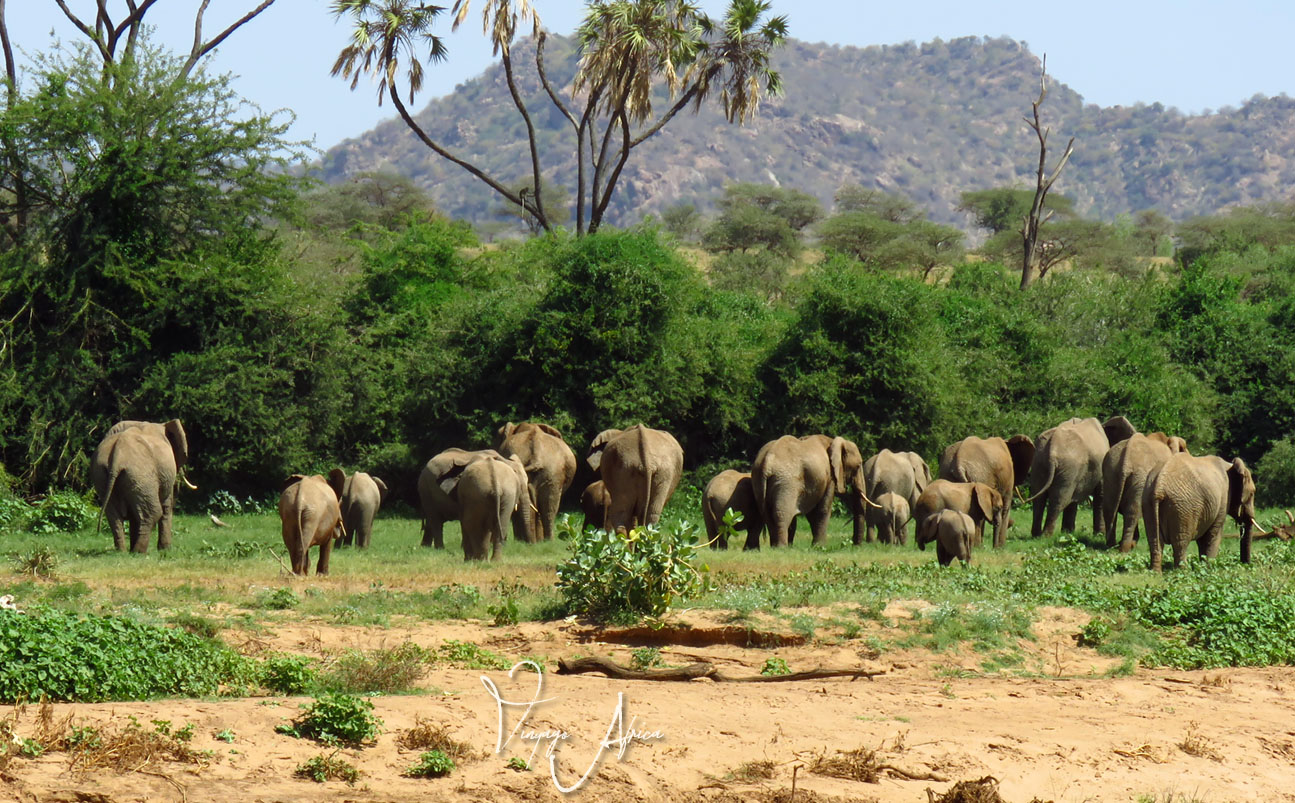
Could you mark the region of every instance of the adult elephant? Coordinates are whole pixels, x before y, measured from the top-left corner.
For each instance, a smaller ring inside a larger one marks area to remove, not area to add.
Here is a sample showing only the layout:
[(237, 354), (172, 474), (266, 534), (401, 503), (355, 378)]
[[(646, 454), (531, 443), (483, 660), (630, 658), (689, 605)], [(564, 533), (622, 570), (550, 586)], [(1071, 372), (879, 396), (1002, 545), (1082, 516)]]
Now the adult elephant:
[(1168, 461), (1173, 454), (1187, 451), (1183, 438), (1167, 436), (1161, 431), (1147, 435), (1138, 433), (1112, 446), (1103, 461), (1103, 487), (1102, 496), (1103, 518), (1107, 548), (1114, 548), (1117, 542), (1116, 531), (1116, 516), (1123, 516), (1123, 533), (1119, 543), (1121, 552), (1126, 553), (1132, 549), (1138, 536), (1138, 530), (1142, 517), (1142, 500), (1148, 477), (1151, 472)]
[(955, 482), (941, 478), (933, 481), (919, 497), (911, 513), (919, 528), (932, 515), (944, 510), (952, 510), (967, 514), (975, 524), (974, 546), (979, 546), (983, 539), (983, 529), (986, 521), (997, 522), (1007, 501), (997, 490), (985, 483), (977, 482)]
[[(547, 424), (527, 422), (516, 424), (509, 422), (497, 429), (495, 448), (504, 457), (517, 456), (522, 463), (527, 474), (530, 501), (536, 508), (543, 540), (551, 540), (562, 496), (574, 479), (577, 465), (576, 457), (557, 429)], [(521, 516), (529, 528), (534, 526), (526, 505)], [(532, 530), (524, 540), (534, 541), (536, 533)]]
[(752, 481), (757, 506), (770, 534), (770, 545), (775, 548), (789, 545), (794, 541), (796, 515), (805, 515), (809, 521), (815, 545), (825, 544), (834, 494), (844, 494), (848, 485), (865, 505), (875, 505), (867, 496), (863, 473), (863, 460), (856, 444), (841, 437), (832, 438), (819, 434), (798, 438), (788, 434), (765, 444), (758, 453), (752, 467)]
[(683, 449), (670, 433), (638, 424), (624, 430), (608, 429), (598, 434), (591, 442), (587, 462), (599, 475), (610, 498), (604, 530), (628, 530), (640, 525), (654, 525), (658, 523), (663, 509), (679, 483), (683, 469)]
[(1195, 540), (1201, 557), (1211, 559), (1217, 557), (1225, 517), (1230, 516), (1239, 524), (1241, 532), (1240, 559), (1242, 563), (1250, 563), (1255, 508), (1254, 501), (1255, 488), (1251, 472), (1240, 457), (1229, 461), (1216, 456), (1195, 456), (1179, 452), (1149, 474), (1143, 497), (1143, 516), (1150, 553), (1150, 568), (1160, 572), (1162, 565), (1162, 545), (1168, 543), (1173, 551), (1174, 567), (1180, 566), (1188, 544)]
[[(444, 548), (443, 527), (446, 521), (461, 520), (462, 509), (459, 501), (444, 490), (441, 480), (452, 472), (460, 472), (473, 462), (490, 459), (504, 460), (514, 471), (514, 478), (522, 487), (521, 497), (529, 504), (526, 473), (520, 462), (504, 458), (493, 449), (472, 451), (450, 448), (431, 458), (420, 473), (417, 486), (423, 518), (422, 531), (422, 546), (433, 546), (438, 549)], [(518, 526), (522, 513), (514, 513), (514, 532), (520, 534), (525, 532), (524, 528)]]
[[(1062, 532), (1073, 532), (1079, 503), (1091, 496), (1093, 507), (1093, 531), (1097, 534), (1105, 533), (1102, 517), (1102, 463), (1109, 449), (1110, 439), (1102, 424), (1095, 418), (1073, 418), (1042, 433), (1036, 442), (1036, 449), (1030, 472), (1030, 484), (1034, 494), (1026, 503), (1043, 502), (1034, 505), (1031, 537), (1054, 534), (1058, 514), (1062, 519)], [(1118, 417), (1125, 424), (1128, 420)]]
[[(914, 452), (894, 452), (888, 449), (883, 449), (864, 462), (863, 473), (866, 496), (878, 503), (880, 507), (863, 506), (867, 542), (873, 542), (879, 538), (884, 543), (907, 544), (907, 525), (908, 513), (915, 505), (918, 498), (932, 480), (926, 460)], [(896, 505), (883, 503), (881, 497), (888, 494), (901, 498), (907, 503), (903, 516), (897, 516)], [(862, 544), (864, 534), (856, 527), (852, 543)], [(905, 522), (895, 531), (895, 525), (900, 521)]]
[[(367, 549), (371, 540), (373, 520), (388, 490), (384, 482), (380, 479), (363, 472), (357, 472), (348, 477), (342, 472), (343, 482), (341, 488), (335, 490), (339, 492), (341, 511), (345, 532), (339, 543), (339, 547), (349, 547), (353, 543), (360, 549)], [(330, 475), (330, 482), (340, 469)]]
[(726, 510), (731, 509), (742, 515), (742, 520), (734, 529), (744, 531), (746, 535), (745, 550), (759, 549), (761, 533), (764, 528), (764, 522), (756, 502), (750, 473), (739, 472), (735, 470), (725, 470), (714, 477), (705, 488), (702, 502), (704, 523), (706, 528), (708, 540), (712, 548), (728, 549), (727, 538), (720, 530)]
[(1027, 435), (1017, 434), (1006, 440), (1000, 437), (983, 438), (970, 436), (947, 447), (941, 455), (939, 462), (939, 477), (956, 482), (981, 482), (995, 489), (1005, 500), (999, 516), (994, 520), (993, 544), (996, 549), (1004, 545), (1010, 524), (1010, 514), (1014, 489), (1027, 480), (1036, 449), (1034, 443)]
[(189, 458), (187, 438), (181, 421), (174, 419), (164, 424), (136, 421), (120, 421), (112, 427), (98, 446), (91, 462), (91, 479), (100, 500), (102, 516), (106, 516), (113, 534), (115, 548), (123, 552), (127, 547), (125, 523), (130, 523), (129, 547), (132, 552), (146, 553), (154, 527), (158, 532), (158, 550), (169, 549), (172, 540), (175, 487), (178, 474), (187, 463)]
[(519, 508), (529, 504), (526, 474), (521, 462), (516, 456), (506, 457), (492, 453), (477, 459), (454, 462), (434, 478), (437, 487), (457, 508), (461, 523), (464, 560), (498, 560), (505, 540), (510, 520)]
[(340, 507), (340, 490), (347, 480), (342, 469), (333, 469), (327, 480), (319, 475), (293, 475), (285, 481), (278, 505), (284, 544), (288, 552), (293, 573), (302, 576), (308, 575), (309, 549), (319, 546), (319, 555), (316, 570), (316, 575), (328, 575), (333, 541), (343, 535), (342, 513)]

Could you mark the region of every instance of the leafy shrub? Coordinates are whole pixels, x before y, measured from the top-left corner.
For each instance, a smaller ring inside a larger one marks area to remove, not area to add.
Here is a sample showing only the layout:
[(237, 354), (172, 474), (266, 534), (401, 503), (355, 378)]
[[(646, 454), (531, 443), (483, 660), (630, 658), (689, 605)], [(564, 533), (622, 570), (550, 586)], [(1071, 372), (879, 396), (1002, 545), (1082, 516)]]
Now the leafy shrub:
[(634, 669), (643, 670), (659, 666), (663, 663), (660, 649), (653, 647), (642, 647), (634, 650), (631, 655), (631, 664)]
[(429, 651), (412, 642), (407, 641), (398, 647), (366, 651), (348, 650), (336, 658), (318, 680), (320, 687), (332, 692), (353, 693), (383, 693), (409, 691), (426, 672), (430, 656)]
[(314, 660), (306, 656), (286, 654), (272, 654), (263, 660), (260, 667), (261, 673), (259, 681), (264, 688), (286, 695), (294, 695), (307, 693), (317, 687), (318, 679)]
[(421, 754), (419, 762), (408, 770), (405, 774), (410, 777), (435, 778), (447, 776), (455, 769), (455, 762), (441, 750), (431, 750)]
[(625, 622), (644, 616), (661, 616), (676, 600), (700, 593), (707, 588), (705, 577), (708, 567), (695, 565), (699, 544), (697, 527), (679, 522), (667, 528), (641, 527), (622, 533), (588, 530), (572, 535), (569, 542), (570, 556), (557, 570), (559, 589), (572, 611), (602, 620)]
[(382, 721), (372, 713), (373, 705), (368, 700), (350, 695), (328, 693), (319, 697), (289, 726), (281, 731), (302, 738), (308, 738), (329, 744), (342, 744), (353, 747), (358, 747), (376, 738), (381, 729)]
[(51, 492), (42, 501), (31, 516), (28, 526), (31, 531), (40, 534), (73, 533), (85, 527), (95, 519), (98, 511), (81, 496), (73, 492)]
[(776, 656), (766, 659), (760, 674), (766, 676), (777, 676), (790, 674), (790, 669), (785, 659)]
[(513, 664), (501, 655), (472, 643), (455, 640), (447, 640), (435, 651), (434, 660), (443, 663), (448, 663), (460, 668), (469, 669), (508, 669)]
[(29, 519), (33, 512), (33, 508), (20, 498), (10, 496), (0, 492), (0, 529), (6, 529), (17, 530), (26, 527)]
[(207, 513), (222, 515), (239, 514), (243, 512), (243, 505), (235, 495), (225, 489), (220, 489), (211, 493), (206, 504)]
[(28, 610), (26, 615), (0, 610), (0, 702), (46, 698), (55, 701), (80, 701), (139, 700), (165, 696), (205, 696), (217, 694), (224, 685), (245, 683), (252, 674), (252, 664), (223, 644), (176, 629), (151, 625), (116, 616), (75, 615), (44, 608)]
[(260, 593), (255, 600), (255, 607), (272, 610), (289, 610), (298, 606), (301, 601), (300, 597), (288, 587), (282, 587), (272, 591), (268, 590)]
[(1256, 503), (1263, 507), (1274, 506), (1290, 507), (1295, 504), (1295, 440), (1290, 435), (1274, 442), (1269, 449), (1253, 468), (1253, 473), (1256, 486)]
[(299, 765), (293, 773), (298, 777), (305, 778), (320, 783), (334, 780), (354, 784), (359, 778), (361, 773), (354, 765), (337, 756), (337, 751), (330, 754), (320, 754)]

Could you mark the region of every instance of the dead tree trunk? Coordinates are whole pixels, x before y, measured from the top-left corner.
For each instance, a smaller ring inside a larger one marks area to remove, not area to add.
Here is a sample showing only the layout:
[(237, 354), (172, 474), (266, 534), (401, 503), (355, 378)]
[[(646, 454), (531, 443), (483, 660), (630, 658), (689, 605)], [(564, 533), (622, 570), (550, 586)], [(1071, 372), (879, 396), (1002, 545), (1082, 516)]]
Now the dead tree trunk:
[(1070, 138), (1063, 155), (1049, 176), (1047, 169), (1047, 141), (1049, 130), (1042, 127), (1040, 119), (1040, 108), (1046, 97), (1046, 54), (1042, 66), (1039, 97), (1032, 105), (1032, 118), (1026, 118), (1026, 122), (1035, 133), (1039, 143), (1039, 152), (1035, 193), (1032, 205), (1024, 220), (1021, 232), (1023, 239), (1023, 259), (1021, 285), (1022, 290), (1028, 287), (1044, 272), (1039, 269), (1039, 260), (1042, 243), (1040, 239), (1040, 229), (1052, 215), (1051, 210), (1044, 214), (1046, 195), (1058, 178), (1073, 152), (1074, 137)]

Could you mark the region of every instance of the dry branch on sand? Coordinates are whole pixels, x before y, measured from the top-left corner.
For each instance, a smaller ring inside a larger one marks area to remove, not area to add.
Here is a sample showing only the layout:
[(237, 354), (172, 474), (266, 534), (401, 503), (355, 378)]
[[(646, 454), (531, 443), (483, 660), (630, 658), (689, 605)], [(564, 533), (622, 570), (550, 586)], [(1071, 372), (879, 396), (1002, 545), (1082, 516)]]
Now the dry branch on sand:
[(877, 754), (876, 750), (861, 747), (850, 751), (838, 751), (834, 756), (818, 755), (805, 763), (811, 773), (825, 776), (878, 784), (884, 773), (908, 780), (927, 780), (945, 783), (948, 779), (932, 772), (910, 771), (885, 762)]
[(721, 674), (715, 665), (708, 662), (699, 662), (676, 668), (634, 670), (602, 657), (587, 657), (569, 660), (564, 658), (559, 660), (557, 673), (564, 675), (600, 673), (617, 680), (678, 681), (689, 681), (701, 678), (708, 678), (715, 682), (773, 682), (811, 680), (841, 677), (857, 678), (862, 677), (870, 678), (887, 673), (886, 670), (846, 669), (829, 669), (819, 668), (803, 672), (775, 675), (733, 676)]

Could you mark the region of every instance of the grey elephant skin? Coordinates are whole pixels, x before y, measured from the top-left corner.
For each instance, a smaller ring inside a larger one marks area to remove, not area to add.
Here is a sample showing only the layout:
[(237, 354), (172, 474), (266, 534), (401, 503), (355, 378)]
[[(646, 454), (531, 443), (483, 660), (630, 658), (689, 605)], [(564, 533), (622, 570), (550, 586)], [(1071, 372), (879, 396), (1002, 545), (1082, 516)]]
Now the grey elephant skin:
[(1111, 447), (1103, 461), (1103, 481), (1102, 504), (1107, 548), (1114, 548), (1117, 542), (1116, 524), (1118, 516), (1123, 516), (1123, 534), (1118, 542), (1122, 553), (1130, 552), (1135, 545), (1142, 517), (1142, 502), (1147, 480), (1151, 472), (1168, 461), (1173, 454), (1187, 452), (1183, 438), (1168, 436), (1161, 431), (1147, 435), (1137, 433)]
[(912, 506), (907, 499), (894, 493), (887, 492), (875, 498), (879, 508), (875, 509), (869, 508), (868, 512), (875, 517), (878, 523), (878, 529), (882, 534), (881, 541), (890, 544), (897, 543), (903, 545), (907, 545), (907, 525), (911, 518)]
[(751, 474), (732, 470), (724, 470), (717, 475), (707, 484), (703, 496), (703, 518), (710, 547), (717, 549), (728, 549), (727, 538), (721, 528), (726, 511), (730, 509), (742, 515), (742, 521), (733, 528), (746, 533), (745, 550), (759, 549), (764, 523), (755, 499)]
[[(446, 479), (463, 471), (472, 463), (484, 460), (503, 461), (512, 473), (515, 497), (529, 503), (526, 473), (519, 460), (504, 457), (492, 449), (468, 451), (450, 447), (429, 460), (420, 473), (417, 486), (423, 520), (421, 545), (444, 549), (443, 528), (445, 521), (463, 521), (464, 508), (459, 497), (446, 490), (444, 483)], [(526, 532), (518, 520), (523, 514), (519, 511), (513, 513), (514, 531), (519, 534)]]
[(485, 457), (456, 463), (435, 478), (439, 489), (458, 506), (461, 524), (464, 559), (468, 561), (499, 558), (513, 516), (521, 506), (529, 504), (526, 476), (520, 460), (515, 457), (505, 458), (496, 453)]
[(177, 472), (187, 464), (189, 458), (187, 438), (180, 420), (174, 419), (164, 424), (138, 421), (120, 421), (112, 427), (98, 446), (91, 460), (91, 480), (101, 502), (101, 514), (107, 518), (113, 534), (115, 548), (123, 552), (127, 547), (125, 523), (130, 525), (129, 549), (136, 553), (147, 553), (149, 539), (155, 526), (158, 531), (158, 550), (168, 549), (172, 542), (174, 501)]
[[(866, 523), (866, 541), (872, 542), (878, 539), (887, 544), (907, 544), (907, 527), (908, 515), (920, 495), (931, 482), (930, 470), (925, 460), (915, 452), (894, 452), (888, 449), (883, 449), (864, 462), (863, 472), (867, 496), (882, 507), (876, 508), (865, 505), (863, 518)], [(905, 500), (904, 515), (902, 520), (897, 517), (895, 503), (882, 501), (881, 496), (892, 494)], [(862, 543), (864, 534), (859, 532), (856, 527), (853, 540), (856, 545)]]
[(580, 506), (584, 516), (584, 528), (602, 528), (605, 524), (610, 504), (610, 497), (602, 480), (596, 480), (588, 485), (582, 493), (580, 500)]
[(345, 532), (338, 546), (349, 547), (353, 542), (358, 549), (367, 549), (370, 544), (374, 519), (388, 490), (384, 482), (380, 479), (363, 472), (358, 472), (346, 477), (343, 486), (340, 490), (341, 510)]
[(965, 566), (970, 564), (975, 533), (975, 522), (970, 516), (963, 512), (950, 509), (945, 509), (929, 515), (920, 521), (917, 528), (917, 546), (924, 551), (927, 544), (934, 542), (936, 546), (937, 559), (940, 566), (949, 566), (955, 558), (961, 560)]
[(815, 545), (826, 544), (833, 497), (837, 494), (845, 494), (848, 486), (867, 504), (873, 504), (866, 497), (862, 457), (856, 444), (841, 437), (832, 438), (820, 434), (801, 437), (786, 435), (765, 444), (756, 456), (751, 473), (756, 502), (770, 535), (770, 545), (776, 548), (790, 545), (794, 540), (796, 515), (805, 515), (809, 522)]
[[(495, 449), (504, 457), (517, 456), (523, 465), (527, 476), (530, 501), (536, 508), (540, 532), (544, 540), (552, 540), (555, 520), (558, 514), (562, 496), (574, 479), (577, 465), (576, 457), (557, 429), (547, 424), (527, 422), (516, 424), (509, 422), (497, 429)], [(536, 534), (528, 506), (524, 506), (522, 517), (528, 528), (523, 540), (534, 541)]]
[(1143, 495), (1143, 516), (1150, 553), (1150, 569), (1160, 572), (1162, 565), (1162, 546), (1167, 543), (1172, 549), (1175, 568), (1180, 566), (1189, 543), (1195, 540), (1201, 557), (1213, 559), (1218, 555), (1225, 518), (1231, 515), (1241, 529), (1240, 558), (1242, 563), (1249, 563), (1254, 522), (1254, 482), (1250, 471), (1241, 458), (1229, 461), (1216, 456), (1194, 456), (1180, 452), (1150, 473)]
[(658, 523), (663, 509), (679, 483), (683, 469), (683, 449), (670, 433), (638, 424), (625, 430), (609, 429), (598, 434), (591, 442), (587, 462), (599, 475), (610, 497), (610, 502), (603, 530), (627, 530), (643, 524), (654, 525)]
[(1059, 514), (1063, 532), (1073, 533), (1079, 504), (1087, 498), (1092, 497), (1094, 534), (1104, 534), (1104, 523), (1102, 519), (1102, 464), (1110, 446), (1110, 440), (1102, 424), (1095, 418), (1073, 418), (1042, 433), (1036, 441), (1036, 450), (1030, 473), (1030, 485), (1035, 494), (1026, 502), (1034, 504), (1031, 537), (1052, 536)]
[(1015, 488), (1027, 480), (1035, 453), (1035, 444), (1028, 436), (1017, 434), (1006, 440), (1000, 437), (982, 438), (972, 435), (947, 447), (941, 455), (939, 462), (939, 477), (956, 482), (981, 482), (995, 489), (1005, 499), (1001, 514), (994, 520), (993, 544), (996, 549), (1004, 546), (1009, 528), (1013, 493)]
[(328, 480), (319, 475), (294, 475), (286, 480), (278, 505), (281, 520), (282, 536), (294, 574), (308, 575), (309, 551), (312, 547), (319, 547), (316, 575), (327, 575), (334, 538), (341, 537), (343, 530), (339, 491), (345, 481), (345, 474), (339, 469), (333, 469)]
[(921, 495), (913, 511), (913, 518), (921, 524), (931, 515), (946, 509), (954, 510), (968, 515), (974, 524), (973, 546), (979, 546), (983, 538), (983, 528), (986, 521), (993, 522), (999, 517), (1006, 503), (1002, 495), (989, 485), (980, 482), (960, 483), (938, 478), (931, 483)]

